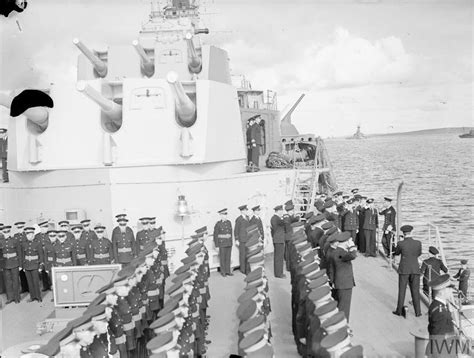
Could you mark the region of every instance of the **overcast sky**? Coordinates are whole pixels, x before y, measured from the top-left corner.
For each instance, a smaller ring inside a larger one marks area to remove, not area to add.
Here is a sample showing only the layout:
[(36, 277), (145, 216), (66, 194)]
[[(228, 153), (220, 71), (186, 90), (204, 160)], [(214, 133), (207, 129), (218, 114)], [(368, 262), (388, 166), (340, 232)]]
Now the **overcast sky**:
[[(307, 95), (293, 115), (293, 120), (301, 132), (312, 132), (326, 137), (352, 134), (359, 123), (364, 133), (396, 132), (438, 127), (473, 126), (473, 2), (469, 0), (422, 0), (288, 1), (206, 0), (203, 5), (203, 24), (212, 31), (205, 41), (224, 47), (229, 53), (233, 74), (245, 74), (255, 88), (276, 90), (279, 95), (279, 106), (282, 110), (302, 93)], [(1, 33), (0, 90), (21, 87), (40, 87), (59, 80), (75, 80), (75, 64), (77, 52), (70, 40), (77, 36), (92, 46), (97, 45), (132, 43), (148, 13), (149, 1), (134, 0), (30, 0), (27, 11), (12, 18), (0, 19)], [(19, 20), (23, 32), (19, 31), (15, 20)]]

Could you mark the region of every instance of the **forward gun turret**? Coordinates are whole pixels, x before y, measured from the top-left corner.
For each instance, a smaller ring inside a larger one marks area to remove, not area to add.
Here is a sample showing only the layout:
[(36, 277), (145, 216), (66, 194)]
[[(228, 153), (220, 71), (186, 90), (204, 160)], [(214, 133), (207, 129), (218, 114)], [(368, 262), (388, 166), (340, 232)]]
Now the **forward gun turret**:
[(73, 41), (74, 45), (79, 49), (92, 64), (98, 76), (102, 78), (106, 76), (108, 71), (107, 64), (103, 61), (86, 46), (78, 39), (76, 37)]
[(150, 77), (154, 75), (155, 69), (154, 62), (146, 52), (144, 48), (143, 48), (136, 39), (132, 43), (137, 52), (140, 57), (141, 61), (141, 66), (142, 72), (145, 76)]
[(196, 106), (186, 93), (181, 83), (178, 79), (178, 74), (174, 72), (170, 72), (167, 76), (167, 80), (170, 85), (173, 91), (175, 99), (175, 106), (179, 123), (185, 127), (190, 127), (195, 123), (196, 119)]
[(117, 130), (121, 127), (122, 123), (122, 106), (109, 99), (106, 98), (99, 92), (85, 82), (83, 81), (78, 82), (76, 87), (78, 91), (83, 93), (94, 102), (99, 105), (103, 114), (106, 118), (105, 123), (106, 128), (113, 132)]

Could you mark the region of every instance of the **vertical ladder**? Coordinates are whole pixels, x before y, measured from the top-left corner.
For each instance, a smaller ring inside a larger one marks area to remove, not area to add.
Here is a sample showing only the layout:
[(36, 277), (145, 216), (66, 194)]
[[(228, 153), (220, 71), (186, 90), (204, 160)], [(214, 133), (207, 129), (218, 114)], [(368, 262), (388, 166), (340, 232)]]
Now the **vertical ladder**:
[(294, 181), (292, 198), (295, 208), (295, 215), (303, 215), (310, 210), (314, 202), (315, 196), (319, 186), (318, 181), (319, 171), (315, 160), (315, 164), (309, 166), (294, 164)]

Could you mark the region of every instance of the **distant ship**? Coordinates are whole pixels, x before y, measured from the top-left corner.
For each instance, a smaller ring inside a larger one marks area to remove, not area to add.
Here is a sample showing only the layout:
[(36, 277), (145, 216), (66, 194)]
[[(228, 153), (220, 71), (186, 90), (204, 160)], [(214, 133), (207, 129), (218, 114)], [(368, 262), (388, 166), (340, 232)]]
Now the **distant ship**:
[(357, 130), (355, 134), (351, 137), (345, 138), (348, 139), (358, 139), (358, 140), (362, 139), (366, 139), (366, 137), (360, 130), (360, 125), (358, 125), (357, 128)]
[(474, 138), (474, 129), (472, 129), (467, 133), (466, 133), (459, 135), (459, 138)]

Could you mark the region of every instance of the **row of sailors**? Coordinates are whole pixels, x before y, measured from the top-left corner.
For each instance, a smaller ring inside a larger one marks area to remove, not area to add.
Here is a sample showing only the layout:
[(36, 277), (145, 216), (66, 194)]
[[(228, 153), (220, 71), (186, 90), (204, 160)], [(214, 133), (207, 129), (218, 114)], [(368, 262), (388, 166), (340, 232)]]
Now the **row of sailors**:
[(269, 294), (268, 280), (264, 269), (263, 240), (261, 236), (257, 225), (252, 225), (247, 228), (247, 232), (249, 239), (245, 245), (248, 265), (247, 269), (248, 273), (244, 280), (246, 283), (245, 291), (238, 297), (238, 308), (236, 313), (239, 320), (238, 337), (238, 355), (241, 357), (273, 357), (273, 349), (271, 343), (272, 334), (269, 316), (271, 309)]
[(206, 340), (208, 327), (210, 318), (207, 314), (208, 303), (210, 299), (210, 295), (208, 281), (210, 273), (209, 266), (209, 255), (204, 243), (207, 234), (207, 226), (197, 230), (188, 244), (189, 248), (185, 251), (186, 256), (180, 261), (184, 264), (176, 270), (172, 280), (173, 284), (166, 292), (171, 297), (165, 304), (164, 308), (158, 314), (158, 318), (150, 326), (154, 333), (154, 337), (146, 345), (151, 358), (200, 357), (206, 354), (207, 346), (211, 342)]
[[(291, 225), (292, 233), (288, 247), (289, 253), (291, 282), (292, 288), (292, 328), (299, 355), (306, 357), (363, 357), (362, 346), (353, 346), (351, 342), (347, 307), (350, 303), (350, 296), (353, 285), (352, 267), (350, 262), (355, 256), (355, 248), (348, 232), (340, 232), (330, 223), (332, 227), (325, 230), (324, 236), (336, 246), (333, 259), (327, 269), (320, 266), (321, 262), (317, 251), (309, 242), (304, 230), (304, 222), (296, 222)], [(340, 285), (338, 281), (341, 276), (351, 281), (350, 286)], [(344, 262), (344, 266), (339, 266), (338, 261)], [(332, 228), (336, 229), (330, 234), (329, 232)]]
[[(160, 259), (162, 243), (158, 240), (149, 243), (140, 254), (119, 272), (114, 280), (97, 291), (98, 295), (89, 305), (81, 317), (69, 322), (65, 328), (50, 339), (48, 343), (39, 348), (36, 353), (49, 357), (107, 357), (111, 355), (117, 355), (121, 357), (193, 357), (203, 354), (203, 334), (207, 321), (206, 311), (209, 298), (208, 282), (209, 272), (207, 252), (203, 243), (205, 233), (205, 228), (198, 230), (189, 244), (186, 257), (182, 260), (184, 264), (176, 272), (176, 276), (172, 278), (173, 285), (165, 289), (166, 270)], [(163, 338), (169, 332), (179, 348), (171, 347), (163, 356)], [(164, 302), (165, 292), (168, 299)]]
[(52, 267), (108, 264), (112, 263), (129, 264), (147, 244), (165, 235), (162, 228), (155, 228), (155, 218), (141, 218), (142, 229), (137, 234), (136, 241), (133, 231), (127, 224), (128, 220), (125, 214), (116, 215), (118, 225), (113, 229), (111, 241), (105, 237), (105, 226), (97, 225), (94, 230), (90, 230), (90, 220), (83, 220), (80, 225), (75, 225), (69, 232), (69, 221), (59, 221), (60, 230), (48, 230), (49, 221), (39, 222), (40, 232), (35, 235), (35, 227), (25, 227), (25, 222), (15, 222), (16, 233), (12, 236), (12, 227), (8, 225), (0, 226), (0, 268), (3, 272), (2, 278), (7, 295), (7, 303), (20, 301), (20, 281), (22, 291), (30, 291), (30, 301), (41, 301), (40, 274), (43, 285), (43, 291), (49, 290), (51, 286), (51, 271)]

